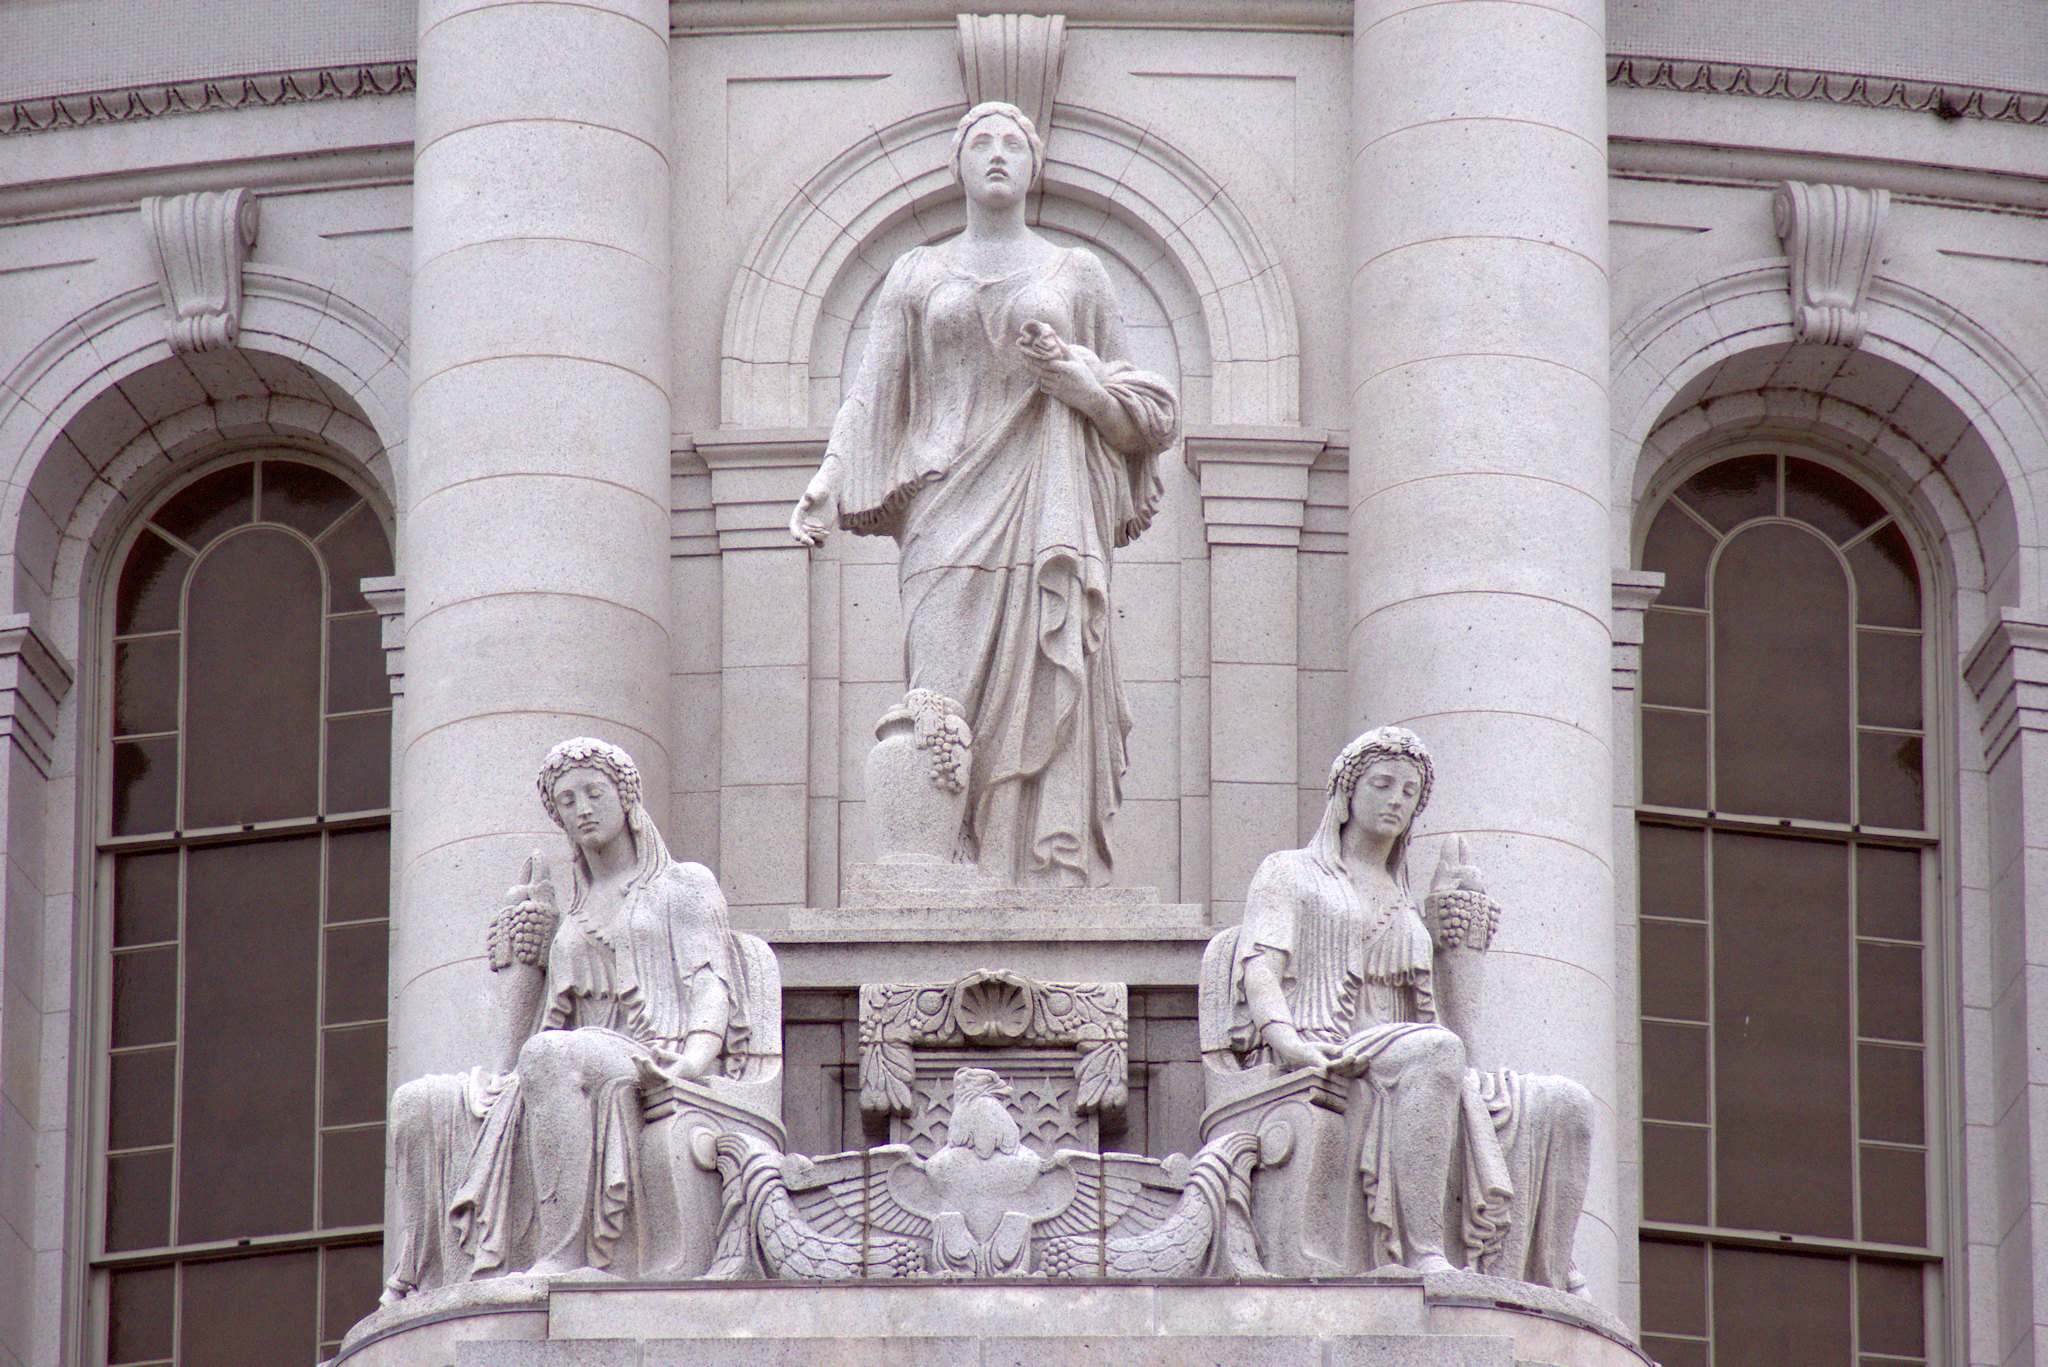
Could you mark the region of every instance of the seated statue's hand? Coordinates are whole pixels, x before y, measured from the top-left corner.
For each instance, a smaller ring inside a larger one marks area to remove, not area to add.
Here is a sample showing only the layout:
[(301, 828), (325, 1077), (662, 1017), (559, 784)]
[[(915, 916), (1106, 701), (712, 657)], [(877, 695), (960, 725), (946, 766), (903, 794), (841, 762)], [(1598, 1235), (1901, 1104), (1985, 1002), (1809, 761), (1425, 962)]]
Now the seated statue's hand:
[(488, 963), (494, 973), (518, 962), (545, 970), (548, 951), (559, 921), (550, 869), (545, 855), (536, 850), (526, 861), (521, 883), (507, 892), (507, 904), (492, 917), (487, 937)]
[(1275, 1021), (1268, 1024), (1262, 1032), (1264, 1040), (1285, 1070), (1308, 1068), (1320, 1069), (1330, 1066), (1336, 1054), (1325, 1045), (1304, 1038), (1293, 1025), (1282, 1021)]
[(1499, 906), (1484, 891), (1479, 869), (1469, 861), (1462, 835), (1448, 840), (1440, 850), (1438, 863), (1424, 906), (1425, 917), (1440, 952), (1463, 948), (1487, 950), (1499, 920)]

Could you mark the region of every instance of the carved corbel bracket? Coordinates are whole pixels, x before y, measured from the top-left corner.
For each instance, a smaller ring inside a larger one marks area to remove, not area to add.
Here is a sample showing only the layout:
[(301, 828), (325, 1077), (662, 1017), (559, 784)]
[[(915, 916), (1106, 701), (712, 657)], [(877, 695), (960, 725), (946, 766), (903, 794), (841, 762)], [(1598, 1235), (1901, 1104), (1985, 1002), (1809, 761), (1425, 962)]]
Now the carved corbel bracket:
[(140, 209), (158, 270), (168, 312), (165, 332), (175, 352), (217, 349), (234, 345), (238, 337), (242, 304), (242, 267), (257, 238), (259, 203), (248, 189), (238, 189), (142, 199)]
[(1862, 309), (1878, 257), (1879, 242), (1889, 206), (1889, 191), (1791, 181), (1781, 183), (1773, 197), (1773, 222), (1790, 264), (1791, 315), (1799, 340), (1823, 344), (1858, 346), (1867, 331)]
[(393, 698), (401, 696), (404, 690), (405, 592), (402, 578), (393, 576), (362, 579), (361, 586), (362, 595), (380, 615), (381, 643), (386, 657), (387, 673)]
[(1127, 1098), (1128, 990), (1125, 983), (1042, 983), (1016, 973), (979, 971), (948, 984), (867, 984), (860, 994), (861, 1102), (864, 1112), (909, 1116), (914, 1105), (914, 1048), (1036, 1048), (1072, 1045), (1077, 1051), (1074, 1074), (1077, 1112), (1120, 1112)]
[(1965, 679), (1980, 703), (1987, 765), (1993, 767), (2025, 732), (2048, 733), (2048, 622), (2035, 620), (2014, 609), (2003, 607), (1966, 658)]
[(44, 637), (29, 614), (21, 613), (0, 617), (0, 729), (44, 778), (50, 777), (59, 706), (74, 680), (74, 669)]
[(960, 61), (968, 105), (998, 100), (1018, 106), (1032, 121), (1042, 138), (1047, 134), (1061, 72), (1066, 22), (1065, 15), (957, 15)]

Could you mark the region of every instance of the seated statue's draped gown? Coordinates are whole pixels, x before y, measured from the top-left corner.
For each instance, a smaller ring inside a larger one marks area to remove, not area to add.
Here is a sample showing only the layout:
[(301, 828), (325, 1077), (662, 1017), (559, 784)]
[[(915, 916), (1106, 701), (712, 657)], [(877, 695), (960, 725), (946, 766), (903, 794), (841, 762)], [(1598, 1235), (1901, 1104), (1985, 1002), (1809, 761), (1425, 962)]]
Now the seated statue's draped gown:
[[(400, 1088), (391, 1105), (400, 1204), (419, 1208), (401, 1222), (389, 1285), (394, 1292), (522, 1268), (531, 1258), (534, 1187), (521, 1074), (545, 1053), (602, 1080), (589, 1087), (590, 1178), (582, 1237), (590, 1266), (607, 1268), (638, 1197), (642, 1085), (659, 1080), (693, 1030), (719, 1030), (725, 1042), (717, 1072), (741, 1079), (779, 1049), (779, 1041), (754, 1041), (747, 1006), (756, 993), (727, 924), (724, 899), (711, 873), (699, 864), (673, 861), (662, 847), (655, 876), (627, 892), (613, 927), (598, 929), (573, 913), (562, 917), (551, 943), (539, 1019), (512, 1073), (495, 1074), (486, 1069), (421, 1078)], [(660, 840), (651, 822), (636, 825), (637, 838)]]
[[(840, 524), (857, 533), (894, 536), (899, 543), (908, 684), (955, 699), (973, 732), (970, 802), (962, 849), (1004, 882), (1064, 869), (1099, 883), (1109, 870), (1108, 822), (1119, 804), (1129, 720), (1109, 631), (1111, 555), (1149, 525), (1161, 494), (1155, 459), (1178, 435), (1178, 400), (1164, 378), (1131, 367), (1106, 270), (1092, 252), (1073, 248), (999, 278), (981, 279), (950, 262), (943, 250), (920, 246), (899, 257), (880, 290), (862, 369), (838, 413), (828, 449), (841, 460)], [(1041, 391), (1016, 342), (1031, 322), (1048, 324), (1062, 340), (1090, 348), (1106, 363), (1105, 385), (1141, 436), (1141, 455), (1111, 449), (1089, 419)]]

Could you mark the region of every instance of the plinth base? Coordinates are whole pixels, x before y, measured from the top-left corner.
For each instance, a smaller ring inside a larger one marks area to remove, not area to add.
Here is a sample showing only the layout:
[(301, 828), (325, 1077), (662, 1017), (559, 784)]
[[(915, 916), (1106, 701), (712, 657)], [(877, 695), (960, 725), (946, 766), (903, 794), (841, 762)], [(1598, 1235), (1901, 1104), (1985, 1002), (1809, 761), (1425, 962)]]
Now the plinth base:
[(881, 1364), (898, 1367), (1178, 1367), (1182, 1364), (1258, 1367), (1640, 1367), (1649, 1362), (1616, 1319), (1580, 1297), (1455, 1271), (1425, 1278), (1401, 1273), (1306, 1283), (959, 1281), (800, 1283), (634, 1283), (508, 1278), (422, 1293), (376, 1313), (352, 1331), (333, 1367), (785, 1367)]

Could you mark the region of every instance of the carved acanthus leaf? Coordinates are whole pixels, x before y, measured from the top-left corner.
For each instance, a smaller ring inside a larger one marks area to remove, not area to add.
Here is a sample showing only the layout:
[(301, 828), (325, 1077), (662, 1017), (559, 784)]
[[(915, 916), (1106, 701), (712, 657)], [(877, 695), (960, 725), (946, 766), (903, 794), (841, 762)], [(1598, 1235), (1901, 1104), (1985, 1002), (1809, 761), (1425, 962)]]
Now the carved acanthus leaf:
[(1880, 237), (1889, 206), (1888, 190), (1786, 181), (1773, 196), (1773, 220), (1789, 261), (1791, 304), (1795, 330), (1802, 341), (1831, 345), (1858, 346), (1866, 332), (1863, 306), (1878, 257)]
[(167, 305), (166, 334), (174, 351), (184, 352), (225, 348), (236, 344), (242, 306), (242, 267), (258, 233), (258, 202), (248, 189), (235, 189), (142, 199), (140, 209)]

